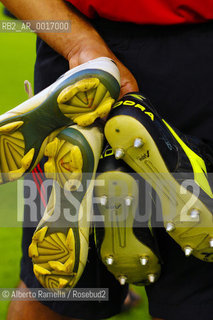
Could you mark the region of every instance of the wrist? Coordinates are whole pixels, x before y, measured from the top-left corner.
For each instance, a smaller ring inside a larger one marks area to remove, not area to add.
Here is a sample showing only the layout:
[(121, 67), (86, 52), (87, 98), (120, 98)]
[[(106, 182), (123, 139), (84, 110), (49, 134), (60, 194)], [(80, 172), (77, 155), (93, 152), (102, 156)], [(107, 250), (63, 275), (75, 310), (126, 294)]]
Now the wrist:
[(73, 42), (69, 49), (69, 51), (67, 55), (67, 60), (69, 61), (70, 67), (71, 68), (88, 61), (99, 57), (108, 57), (113, 58), (113, 54), (112, 53), (103, 40), (97, 33), (90, 34), (88, 35), (84, 34), (79, 40), (79, 41), (75, 43)]
[(79, 52), (83, 51), (85, 47), (87, 47), (90, 43), (94, 41), (98, 41), (98, 39), (101, 39), (99, 35), (95, 29), (88, 23), (84, 23), (78, 24), (73, 24), (69, 39), (67, 45), (65, 58), (68, 60), (74, 55), (75, 55)]

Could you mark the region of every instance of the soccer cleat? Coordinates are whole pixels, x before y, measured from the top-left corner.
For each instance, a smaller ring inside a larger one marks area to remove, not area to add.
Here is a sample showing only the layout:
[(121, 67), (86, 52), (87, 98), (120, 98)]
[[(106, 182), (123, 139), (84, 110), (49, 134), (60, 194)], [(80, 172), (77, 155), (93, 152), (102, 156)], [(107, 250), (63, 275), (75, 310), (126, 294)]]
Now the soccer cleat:
[(85, 159), (89, 158), (89, 150), (92, 149), (95, 153), (95, 149), (97, 149), (99, 153), (100, 137), (100, 130), (96, 127), (91, 126), (87, 128), (83, 128), (77, 125), (73, 125), (61, 131), (58, 135), (52, 142), (48, 143), (44, 151), (44, 155), (47, 157), (44, 167), (45, 176), (50, 179), (56, 180), (61, 187), (66, 189), (70, 191), (75, 191), (80, 186), (83, 174), (85, 175), (85, 170), (84, 165)]
[(122, 159), (134, 170), (139, 174), (156, 190), (161, 202), (164, 225), (169, 235), (181, 246), (187, 257), (191, 254), (204, 261), (213, 262), (213, 250), (212, 246), (213, 230), (212, 210), (213, 206), (213, 195), (211, 187), (210, 175), (208, 175), (212, 169), (213, 160), (212, 150), (198, 139), (183, 135), (171, 126), (159, 116), (146, 97), (138, 93), (131, 93), (124, 96), (125, 97), (115, 104), (105, 127), (105, 134), (108, 141), (116, 154), (122, 150)]
[[(79, 148), (82, 156), (80, 163), (82, 160), (82, 173), (80, 185), (78, 178), (67, 182), (69, 186), (75, 184), (74, 191), (69, 191), (70, 188), (62, 188), (54, 180), (52, 191), (46, 208), (43, 216), (33, 236), (31, 245), (29, 247), (29, 255), (32, 259), (34, 273), (42, 286), (50, 289), (70, 287), (74, 287), (80, 278), (87, 261), (89, 236), (91, 218), (92, 200), (94, 180), (96, 171), (102, 148), (103, 135), (100, 129), (96, 127), (84, 128), (80, 128), (77, 126), (72, 126), (62, 131), (57, 138), (62, 144), (69, 144), (72, 151), (74, 143)], [(51, 177), (51, 169), (53, 169), (53, 175), (58, 175), (57, 171), (52, 163), (52, 157), (50, 164), (46, 163), (48, 166), (48, 173)], [(63, 181), (61, 178), (57, 178), (58, 181)], [(66, 151), (70, 148), (66, 145)], [(62, 175), (64, 179), (64, 171)]]
[[(103, 218), (103, 224), (96, 223), (95, 234), (96, 245), (102, 261), (108, 269), (123, 286), (126, 283), (132, 283), (136, 285), (147, 285), (159, 278), (161, 268), (157, 253), (155, 246), (154, 239), (148, 226), (148, 221), (141, 223), (138, 214), (138, 210), (142, 210), (140, 205), (139, 194), (142, 190), (142, 178), (136, 174), (121, 160), (115, 160), (111, 148), (108, 144), (102, 153), (102, 157), (99, 163), (98, 172), (96, 179), (96, 185), (94, 189), (95, 199), (96, 204), (94, 207), (94, 213)], [(104, 204), (100, 201), (104, 198), (108, 200)], [(150, 275), (153, 275), (152, 280), (150, 282)]]
[(29, 99), (17, 107), (0, 116), (0, 183), (4, 183), (18, 179), (26, 172), (31, 172), (44, 155), (44, 150), (47, 144), (53, 141), (56, 136), (63, 128), (76, 123), (81, 126), (87, 126), (92, 124), (98, 117), (103, 118), (108, 115), (114, 101), (118, 98), (120, 90), (119, 77), (119, 72), (114, 62), (108, 58), (98, 58), (81, 65), (67, 72), (63, 75), (54, 83), (33, 97)]

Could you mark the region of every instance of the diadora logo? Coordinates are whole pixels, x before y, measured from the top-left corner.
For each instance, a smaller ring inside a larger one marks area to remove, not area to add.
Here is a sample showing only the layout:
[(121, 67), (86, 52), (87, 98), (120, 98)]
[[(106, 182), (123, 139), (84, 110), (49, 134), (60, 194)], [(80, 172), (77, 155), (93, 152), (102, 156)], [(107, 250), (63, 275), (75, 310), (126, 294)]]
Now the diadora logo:
[(131, 100), (129, 100), (121, 101), (123, 100), (119, 101), (113, 106), (113, 109), (117, 107), (122, 105), (125, 106), (131, 106), (137, 108), (138, 108), (151, 118), (152, 121), (154, 121), (154, 114), (152, 112), (146, 111), (146, 108), (141, 104), (135, 102)]
[(105, 152), (101, 155), (100, 159), (102, 159), (109, 156), (112, 156), (114, 153), (112, 149), (113, 148), (108, 148), (108, 149), (104, 151)]

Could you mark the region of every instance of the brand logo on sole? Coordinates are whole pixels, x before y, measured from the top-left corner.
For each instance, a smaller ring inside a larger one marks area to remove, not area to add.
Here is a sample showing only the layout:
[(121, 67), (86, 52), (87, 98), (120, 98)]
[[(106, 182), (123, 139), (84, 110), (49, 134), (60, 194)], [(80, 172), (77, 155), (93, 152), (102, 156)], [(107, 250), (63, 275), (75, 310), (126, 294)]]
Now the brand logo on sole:
[(117, 107), (122, 105), (125, 106), (131, 106), (137, 108), (138, 108), (147, 115), (149, 116), (152, 121), (154, 121), (154, 114), (152, 112), (146, 111), (146, 109), (143, 105), (130, 100), (128, 100), (122, 101), (122, 100), (118, 102), (113, 106), (113, 109)]

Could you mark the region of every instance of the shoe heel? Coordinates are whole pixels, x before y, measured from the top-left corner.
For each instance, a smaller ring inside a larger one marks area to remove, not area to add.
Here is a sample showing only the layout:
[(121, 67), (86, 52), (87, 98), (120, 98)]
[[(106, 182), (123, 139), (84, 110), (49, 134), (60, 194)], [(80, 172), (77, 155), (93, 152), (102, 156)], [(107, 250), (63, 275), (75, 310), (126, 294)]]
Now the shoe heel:
[(23, 175), (31, 165), (34, 155), (35, 150), (32, 147), (25, 155), (25, 142), (24, 137), (20, 129), (23, 125), (23, 121), (16, 121), (4, 125), (0, 127), (0, 141), (1, 147), (0, 164), (1, 162), (0, 169), (0, 183), (4, 183), (16, 180), (23, 176)]
[(67, 87), (62, 90), (58, 96), (57, 101), (60, 110), (63, 114), (74, 122), (81, 126), (86, 126), (90, 125), (99, 117), (103, 118), (108, 115), (115, 100), (111, 97), (109, 92), (105, 85), (97, 78), (88, 78), (86, 79), (80, 80), (74, 84)]
[(71, 143), (62, 139), (56, 138), (45, 147), (44, 155), (48, 157), (48, 159), (44, 166), (44, 171), (47, 178), (56, 180), (62, 188), (66, 187), (65, 188), (71, 191), (77, 190), (81, 182), (82, 178), (83, 158), (79, 147), (71, 144)]
[[(142, 243), (135, 235), (133, 229), (134, 222), (138, 205), (138, 201), (139, 195), (137, 182), (130, 174), (117, 171), (110, 171), (99, 175), (96, 180), (104, 181), (104, 187), (95, 187), (95, 196), (100, 199), (100, 204), (98, 204), (98, 212), (103, 216), (104, 222), (104, 235), (100, 236), (101, 229), (96, 228), (96, 238), (102, 239), (100, 244), (98, 240), (98, 247), (102, 261), (108, 269), (123, 286), (126, 283), (133, 283), (137, 285), (147, 285), (157, 280), (160, 274), (161, 267), (158, 258), (149, 247)], [(112, 188), (114, 188), (115, 193), (112, 195)]]
[(72, 228), (70, 228), (63, 232), (58, 232), (48, 233), (48, 227), (44, 227), (37, 231), (36, 231), (32, 239), (32, 242), (29, 248), (29, 255), (32, 259), (34, 265), (33, 268), (35, 275), (39, 281), (45, 288), (54, 289), (58, 289), (66, 287), (72, 287), (75, 280), (76, 274), (74, 271), (75, 261), (75, 239)]

